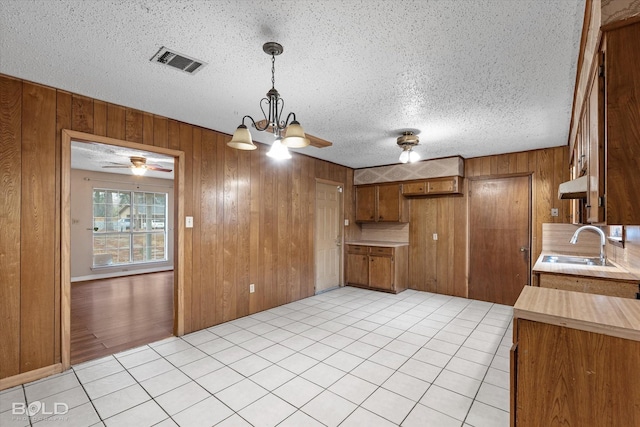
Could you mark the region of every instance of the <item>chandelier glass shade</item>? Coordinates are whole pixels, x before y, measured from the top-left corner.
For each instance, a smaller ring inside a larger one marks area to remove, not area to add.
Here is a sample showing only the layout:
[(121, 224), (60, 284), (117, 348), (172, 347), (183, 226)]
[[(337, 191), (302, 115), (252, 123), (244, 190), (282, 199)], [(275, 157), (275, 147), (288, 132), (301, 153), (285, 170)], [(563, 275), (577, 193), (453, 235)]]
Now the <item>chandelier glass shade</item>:
[(272, 87), (260, 102), (260, 106), (264, 119), (256, 122), (251, 116), (247, 115), (242, 118), (242, 122), (235, 131), (231, 140), (226, 144), (233, 148), (243, 150), (253, 150), (257, 148), (244, 121), (248, 119), (256, 130), (261, 132), (268, 131), (274, 134), (275, 140), (269, 153), (274, 152), (270, 157), (283, 158), (291, 158), (287, 148), (303, 148), (309, 145), (310, 141), (306, 136), (302, 127), (296, 119), (295, 115), (292, 111), (283, 119), (282, 113), (284, 102), (275, 88), (275, 56), (283, 53), (283, 47), (275, 42), (268, 42), (263, 45), (263, 51), (272, 57)]

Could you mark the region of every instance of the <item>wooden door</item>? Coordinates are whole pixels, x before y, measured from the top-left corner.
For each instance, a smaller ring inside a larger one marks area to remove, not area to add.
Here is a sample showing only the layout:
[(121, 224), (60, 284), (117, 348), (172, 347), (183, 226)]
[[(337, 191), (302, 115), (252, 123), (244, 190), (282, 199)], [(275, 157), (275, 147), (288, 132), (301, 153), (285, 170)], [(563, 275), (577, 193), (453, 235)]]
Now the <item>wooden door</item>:
[(400, 200), (400, 189), (398, 184), (386, 184), (382, 185), (379, 185), (377, 189), (377, 221), (382, 222), (400, 222), (400, 207), (401, 209)]
[(369, 264), (367, 255), (359, 254), (352, 254), (347, 254), (346, 279), (347, 283), (365, 286), (368, 286), (369, 282)]
[(317, 182), (316, 187), (316, 232), (315, 236), (316, 269), (315, 292), (318, 293), (339, 286), (341, 282), (342, 236), (342, 231), (340, 201), (340, 189), (338, 185)]
[(513, 305), (525, 285), (530, 284), (530, 262), (531, 244), (530, 240), (531, 184), (530, 176), (511, 177), (471, 180), (469, 198), (469, 298), (509, 305)]
[(394, 271), (393, 258), (386, 256), (379, 256), (369, 255), (369, 286), (375, 288), (392, 290), (393, 286)]
[[(588, 114), (588, 119), (589, 127), (587, 135), (588, 145), (589, 151), (588, 156), (589, 160), (587, 165), (589, 178), (588, 182), (587, 205), (587, 222), (592, 223), (598, 223), (604, 221), (604, 206), (601, 201), (604, 194), (604, 109), (603, 101), (604, 95), (603, 76), (598, 73), (599, 66), (592, 77), (585, 107), (585, 115)], [(602, 64), (602, 55), (598, 55), (601, 66)]]
[(356, 195), (356, 221), (361, 222), (370, 222), (376, 220), (375, 212), (376, 198), (376, 186), (366, 186), (362, 187), (358, 186), (355, 191)]

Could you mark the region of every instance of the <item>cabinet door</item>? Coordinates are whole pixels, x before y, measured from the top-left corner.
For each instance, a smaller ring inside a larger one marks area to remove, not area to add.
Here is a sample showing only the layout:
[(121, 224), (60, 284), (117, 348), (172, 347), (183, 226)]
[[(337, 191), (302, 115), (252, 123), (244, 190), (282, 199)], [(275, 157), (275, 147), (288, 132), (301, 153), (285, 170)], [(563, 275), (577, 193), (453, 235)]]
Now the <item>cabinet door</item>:
[(378, 193), (377, 196), (377, 222), (399, 222), (401, 219), (401, 213), (400, 188), (398, 184), (386, 184), (377, 186)]
[(402, 194), (406, 196), (415, 195), (422, 195), (426, 194), (427, 183), (424, 181), (420, 182), (404, 183), (402, 187)]
[(590, 89), (587, 95), (587, 106), (585, 114), (589, 115), (588, 122), (589, 127), (588, 134), (588, 146), (589, 152), (587, 165), (589, 178), (588, 183), (587, 202), (586, 211), (588, 223), (599, 223), (604, 221), (604, 208), (603, 204), (604, 184), (604, 116), (603, 93), (603, 77), (598, 75), (599, 66), (592, 77)]
[(369, 278), (369, 269), (368, 256), (360, 254), (353, 254), (347, 253), (346, 279), (347, 283), (359, 285), (368, 286)]
[(394, 275), (393, 257), (369, 255), (369, 286), (375, 288), (392, 290), (394, 285), (393, 281)]
[(448, 177), (442, 178), (429, 179), (427, 183), (427, 194), (449, 194), (458, 192), (458, 177)]
[(356, 221), (361, 222), (367, 222), (376, 221), (376, 186), (357, 187), (356, 188)]

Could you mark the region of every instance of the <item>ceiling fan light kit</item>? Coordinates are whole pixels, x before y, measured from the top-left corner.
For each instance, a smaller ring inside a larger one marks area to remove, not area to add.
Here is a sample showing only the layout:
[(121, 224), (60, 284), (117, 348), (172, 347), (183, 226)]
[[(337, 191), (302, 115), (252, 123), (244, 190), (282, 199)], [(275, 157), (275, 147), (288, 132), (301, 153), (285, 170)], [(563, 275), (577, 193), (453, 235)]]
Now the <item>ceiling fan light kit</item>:
[[(295, 114), (291, 111), (284, 120), (281, 113), (285, 103), (275, 88), (275, 57), (283, 52), (283, 46), (275, 42), (268, 42), (263, 45), (263, 51), (272, 57), (272, 87), (260, 102), (260, 106), (263, 113), (264, 119), (257, 122), (249, 115), (244, 116), (240, 125), (234, 133), (232, 139), (226, 144), (233, 148), (243, 150), (253, 150), (257, 148), (253, 143), (250, 133), (245, 124), (245, 119), (249, 119), (255, 129), (261, 132), (267, 131), (274, 133), (275, 141), (268, 154), (274, 151), (269, 157), (282, 159), (291, 158), (287, 148), (303, 148), (310, 145), (310, 141), (306, 136), (302, 127), (296, 119)], [(282, 133), (286, 130), (285, 134), (282, 138)]]
[(410, 131), (404, 131), (401, 136), (397, 138), (397, 145), (401, 147), (403, 150), (398, 160), (402, 163), (412, 163), (420, 160), (420, 155), (412, 149), (419, 144), (419, 137)]

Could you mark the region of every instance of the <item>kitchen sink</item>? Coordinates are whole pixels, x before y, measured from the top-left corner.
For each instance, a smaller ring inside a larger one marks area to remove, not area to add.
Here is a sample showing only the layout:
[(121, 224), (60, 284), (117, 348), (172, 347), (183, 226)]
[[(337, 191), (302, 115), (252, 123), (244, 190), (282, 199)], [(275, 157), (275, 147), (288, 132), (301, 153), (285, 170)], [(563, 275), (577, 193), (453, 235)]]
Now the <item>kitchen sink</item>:
[(585, 257), (577, 256), (551, 255), (547, 255), (543, 257), (542, 262), (562, 264), (572, 264), (594, 266), (602, 266), (611, 267), (614, 266), (607, 261), (603, 264), (599, 257)]

